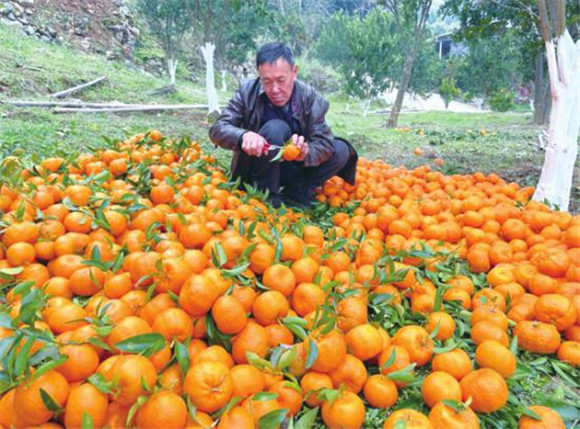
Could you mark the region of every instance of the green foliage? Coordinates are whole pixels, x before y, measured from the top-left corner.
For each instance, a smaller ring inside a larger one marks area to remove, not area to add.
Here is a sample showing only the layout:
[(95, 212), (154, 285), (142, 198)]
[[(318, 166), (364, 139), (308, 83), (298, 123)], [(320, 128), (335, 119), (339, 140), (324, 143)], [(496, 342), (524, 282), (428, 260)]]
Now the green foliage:
[(458, 95), (462, 92), (457, 88), (455, 78), (449, 76), (445, 76), (442, 80), (441, 84), (439, 88), (439, 92), (443, 99), (445, 103), (445, 107), (448, 108), (449, 103)]
[(295, 60), (299, 68), (299, 78), (311, 85), (319, 91), (323, 93), (328, 93), (340, 90), (343, 84), (342, 77), (333, 67), (322, 64), (317, 58), (311, 57), (302, 57)]
[(524, 80), (525, 64), (518, 38), (510, 34), (500, 38), (494, 37), (475, 40), (468, 43), (469, 51), (467, 57), (451, 60), (456, 63), (456, 72), (457, 86), (464, 92), (469, 91), (478, 95), (488, 97), (492, 94), (505, 88), (517, 88)]
[[(406, 37), (397, 32), (397, 26), (392, 14), (381, 8), (376, 8), (362, 18), (341, 13), (335, 14), (324, 29), (316, 46), (316, 52), (324, 63), (333, 65), (341, 74), (345, 82), (345, 91), (348, 95), (364, 99), (372, 99), (388, 88), (391, 82), (397, 82), (401, 79), (405, 57), (404, 46)], [(430, 43), (424, 42), (420, 47), (409, 89), (419, 93), (424, 93), (435, 87), (440, 69), (440, 65)]]
[(187, 0), (136, 0), (136, 6), (138, 11), (146, 20), (152, 33), (156, 36), (164, 50), (166, 58), (173, 59), (181, 49), (181, 40), (191, 26), (190, 16), (184, 12), (187, 4)]
[(505, 112), (512, 109), (514, 106), (514, 98), (515, 94), (511, 91), (503, 89), (495, 92), (491, 95), (489, 100), (489, 104), (492, 110), (500, 112)]

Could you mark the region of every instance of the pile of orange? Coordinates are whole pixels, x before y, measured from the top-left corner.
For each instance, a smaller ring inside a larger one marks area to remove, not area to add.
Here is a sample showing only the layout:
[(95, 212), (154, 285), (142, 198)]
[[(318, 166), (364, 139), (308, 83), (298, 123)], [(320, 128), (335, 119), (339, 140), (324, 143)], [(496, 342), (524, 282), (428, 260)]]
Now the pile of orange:
[[(495, 175), (446, 176), (423, 167), (411, 171), (361, 159), (354, 187), (334, 178), (322, 187), (319, 198), (335, 208), (331, 226), (323, 228), (299, 211), (273, 209), (256, 196), (237, 190), (199, 145), (165, 139), (157, 130), (122, 141), (113, 148), (67, 160), (51, 157), (32, 169), (18, 169), (16, 159), (3, 160), (4, 171), (18, 171), (0, 190), (1, 231), (0, 264), (0, 427), (44, 427), (235, 428), (276, 427), (293, 418), (297, 426), (308, 427), (319, 417), (328, 427), (362, 427), (370, 408), (381, 409), (383, 427), (446, 427), (479, 428), (481, 416), (501, 410), (508, 402), (508, 379), (516, 372), (515, 346), (536, 354), (554, 354), (571, 369), (580, 366), (580, 218), (529, 200), (532, 190), (508, 184)], [(548, 407), (532, 406), (518, 418), (521, 427), (563, 427), (562, 417)], [(418, 382), (427, 412), (400, 406), (399, 395)], [(467, 341), (458, 330), (458, 313), (467, 314)], [(356, 209), (338, 208), (350, 200), (361, 202)], [(421, 381), (418, 369), (432, 368)], [(460, 268), (464, 258), (472, 271)]]

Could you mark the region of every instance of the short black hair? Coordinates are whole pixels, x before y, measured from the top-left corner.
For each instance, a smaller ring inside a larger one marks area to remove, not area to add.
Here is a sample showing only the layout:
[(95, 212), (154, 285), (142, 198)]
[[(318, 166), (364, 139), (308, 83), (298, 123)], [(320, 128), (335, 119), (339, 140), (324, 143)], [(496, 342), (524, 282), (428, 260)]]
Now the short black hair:
[(262, 45), (259, 49), (257, 53), (256, 60), (256, 68), (265, 63), (269, 64), (273, 64), (277, 59), (282, 58), (288, 62), (292, 66), (294, 66), (294, 61), (292, 51), (290, 47), (286, 43), (278, 42), (273, 42)]

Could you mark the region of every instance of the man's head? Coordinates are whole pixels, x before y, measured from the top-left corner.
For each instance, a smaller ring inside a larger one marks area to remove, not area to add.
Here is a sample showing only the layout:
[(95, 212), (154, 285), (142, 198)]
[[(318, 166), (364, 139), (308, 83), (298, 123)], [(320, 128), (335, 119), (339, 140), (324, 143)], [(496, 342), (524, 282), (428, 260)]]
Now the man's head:
[(298, 69), (294, 62), (291, 50), (289, 46), (283, 43), (274, 42), (263, 45), (258, 51), (256, 61), (259, 77), (267, 96), (274, 106), (283, 106), (290, 100), (297, 75)]

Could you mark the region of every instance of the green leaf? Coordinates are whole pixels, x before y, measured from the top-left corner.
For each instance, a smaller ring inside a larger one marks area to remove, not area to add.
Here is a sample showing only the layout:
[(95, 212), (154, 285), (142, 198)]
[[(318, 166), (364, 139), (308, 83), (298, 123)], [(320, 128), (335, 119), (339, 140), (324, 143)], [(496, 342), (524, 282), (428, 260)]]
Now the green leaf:
[(282, 157), (284, 152), (282, 147), (272, 146), (269, 147), (273, 150), (271, 151), (277, 150), (277, 152), (275, 156), (270, 160), (270, 162), (274, 162), (279, 161)]
[(141, 388), (145, 391), (152, 394), (154, 386), (149, 386), (146, 380), (144, 375), (142, 375), (140, 379)]
[(295, 425), (295, 429), (309, 429), (313, 426), (314, 422), (315, 421), (318, 414), (319, 409), (320, 408), (316, 407), (304, 413), (301, 417), (296, 423)]
[[(218, 411), (216, 413), (214, 417), (216, 418), (220, 418), (227, 413), (245, 398), (238, 396), (234, 396), (225, 406)], [(188, 400), (189, 402), (189, 398), (188, 396)]]
[(440, 329), (440, 326), (441, 320), (438, 320), (435, 328), (429, 335), (430, 338), (433, 339), (436, 337)]
[(32, 289), (27, 295), (22, 298), (22, 304), (19, 315), (13, 322), (21, 322), (29, 325), (33, 325), (36, 318), (37, 314), (44, 306), (44, 294), (38, 289)]
[(295, 324), (304, 327), (308, 326), (309, 322), (302, 318), (298, 317), (285, 317), (279, 320), (283, 323), (283, 324), (287, 326), (290, 324)]
[(21, 267), (5, 268), (0, 269), (0, 279), (7, 280), (11, 280), (11, 278), (19, 274), (23, 271), (24, 267), (20, 266)]
[(536, 420), (541, 420), (542, 418), (541, 416), (529, 408), (524, 408), (522, 411), (522, 415), (525, 415), (532, 418)]
[(387, 375), (387, 379), (388, 378), (394, 381), (405, 383), (410, 383), (415, 380), (414, 369), (417, 364), (413, 363), (400, 370), (391, 373)]
[(107, 394), (113, 393), (114, 389), (113, 388), (114, 382), (106, 380), (103, 374), (97, 372), (91, 376), (87, 379), (90, 383), (102, 393)]
[(267, 360), (262, 358), (255, 353), (247, 351), (246, 354), (246, 358), (249, 364), (254, 366), (258, 368), (259, 369), (273, 369), (272, 363)]
[(175, 345), (175, 355), (182, 374), (185, 377), (190, 367), (190, 362), (189, 353), (186, 345), (176, 340)]
[(259, 419), (258, 424), (258, 429), (270, 429), (278, 427), (281, 423), (285, 420), (288, 413), (288, 409), (284, 408), (282, 409), (274, 410), (264, 415)]
[(450, 339), (445, 342), (446, 344), (445, 346), (441, 347), (434, 347), (433, 352), (435, 354), (440, 354), (449, 352), (455, 349), (460, 345), (451, 339)]
[(224, 248), (223, 247), (219, 241), (216, 241), (214, 245), (214, 249), (212, 249), (216, 251), (216, 254), (218, 263), (218, 267), (222, 267), (227, 261), (227, 255)]
[(12, 329), (12, 319), (9, 314), (10, 313), (2, 311), (1, 313), (0, 311), (0, 327), (8, 329)]
[(273, 400), (278, 398), (278, 394), (273, 392), (260, 392), (253, 395), (252, 398), (253, 401), (262, 401)]
[(275, 366), (278, 369), (284, 369), (289, 367), (295, 359), (297, 355), (297, 346), (292, 346), (292, 347), (283, 351), (276, 363)]
[(56, 403), (50, 395), (44, 389), (40, 388), (40, 394), (44, 404), (49, 411), (56, 414), (60, 413), (64, 411), (62, 407)]
[(81, 428), (84, 429), (93, 429), (94, 427), (93, 420), (91, 416), (85, 411), (83, 414), (81, 425)]
[(41, 347), (30, 356), (29, 365), (32, 366), (37, 366), (42, 362), (46, 360), (55, 360), (61, 357), (58, 348), (56, 344), (52, 343), (48, 343), (41, 339), (36, 340), (44, 344), (42, 347)]
[(388, 304), (394, 299), (394, 295), (387, 293), (373, 293), (369, 294), (369, 302), (371, 305)]
[(568, 374), (559, 366), (560, 362), (550, 361), (552, 362), (550, 362), (557, 375), (558, 375), (567, 383), (571, 386), (574, 387), (578, 387), (578, 381), (574, 379)]
[(382, 365), (381, 369), (386, 369), (392, 365), (395, 362), (396, 358), (396, 350), (397, 349), (393, 348), (391, 353), (387, 361)]
[[(20, 283), (13, 288), (13, 294), (15, 295), (19, 295), (23, 297), (24, 297), (30, 293), (31, 291), (32, 286), (34, 286), (34, 282), (30, 281)], [(19, 268), (23, 268), (21, 267), (16, 267)]]
[(146, 396), (140, 396), (137, 400), (131, 407), (127, 416), (126, 425), (126, 427), (132, 427), (132, 422), (135, 415), (140, 407), (147, 401), (148, 397)]
[(448, 399), (444, 399), (440, 402), (442, 402), (447, 406), (451, 408), (456, 412), (460, 412), (465, 408), (462, 402), (455, 400)]
[(406, 429), (406, 421), (402, 419), (400, 419), (396, 421), (393, 426), (393, 429)]
[(318, 348), (315, 342), (310, 338), (308, 340), (309, 348), (306, 360), (306, 366), (305, 366), (308, 370), (313, 365), (316, 360), (318, 356)]
[(36, 379), (42, 375), (46, 373), (63, 364), (69, 358), (65, 355), (62, 355), (59, 359), (47, 362), (36, 369), (34, 373), (33, 373), (30, 381), (32, 381)]
[(26, 342), (19, 351), (15, 361), (14, 368), (14, 374), (19, 377), (26, 372), (27, 374), (29, 367), (30, 351), (36, 340), (37, 336), (33, 334)]
[[(92, 337), (93, 338), (89, 338), (88, 342), (93, 345), (97, 347), (101, 348), (105, 350), (110, 351), (112, 350), (107, 344), (103, 342), (100, 338)], [(102, 328), (96, 328), (99, 329), (104, 329)], [(112, 331), (112, 326), (111, 329)]]
[(146, 334), (138, 335), (114, 344), (116, 348), (122, 351), (130, 353), (139, 354), (148, 357), (162, 349), (166, 343), (165, 338), (160, 333), (148, 333)]
[(515, 356), (517, 355), (518, 345), (518, 337), (516, 336), (514, 336), (510, 344), (510, 349), (511, 353)]

